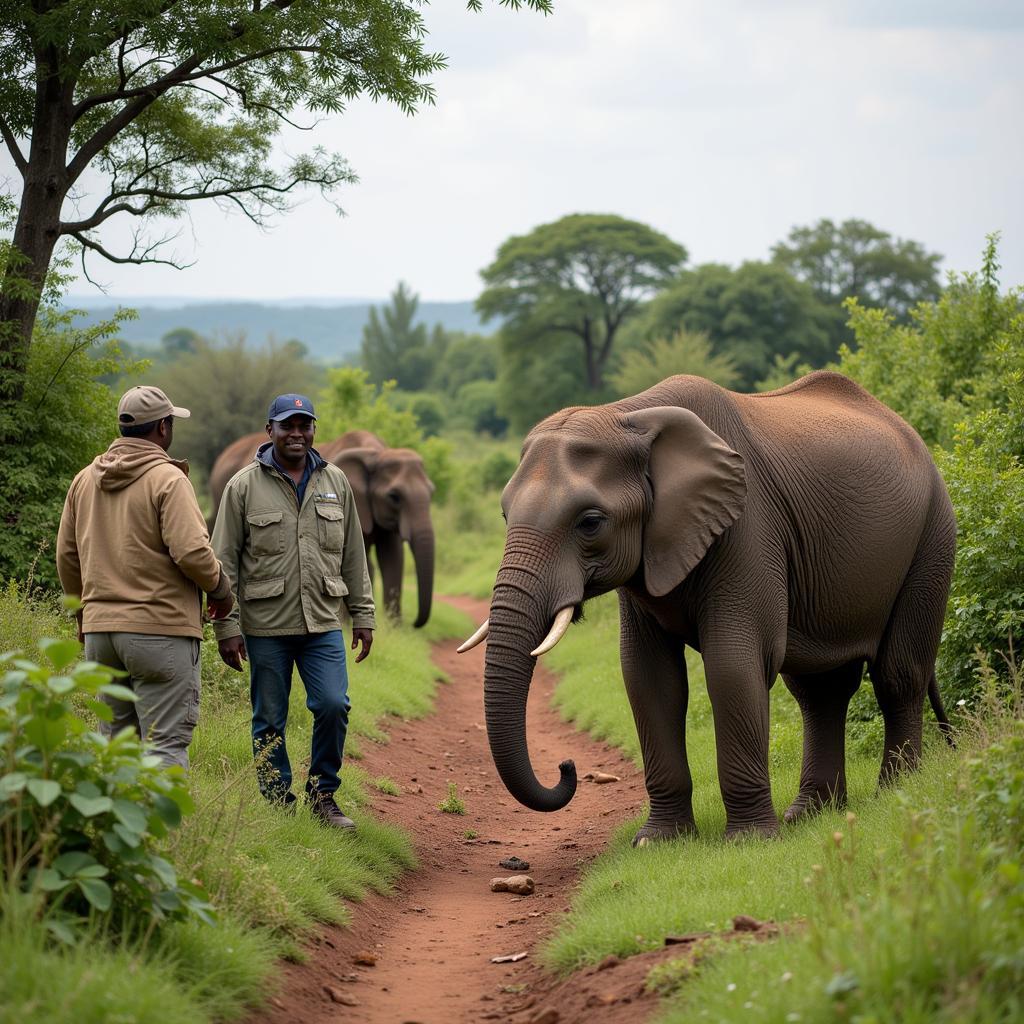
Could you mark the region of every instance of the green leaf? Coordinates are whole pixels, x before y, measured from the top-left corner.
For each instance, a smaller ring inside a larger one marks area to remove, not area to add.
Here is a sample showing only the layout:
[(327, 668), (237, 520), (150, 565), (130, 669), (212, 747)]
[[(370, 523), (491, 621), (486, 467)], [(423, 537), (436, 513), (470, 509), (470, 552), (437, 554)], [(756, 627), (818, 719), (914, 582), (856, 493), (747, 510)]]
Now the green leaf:
[(47, 688), (53, 693), (59, 696), (71, 692), (75, 687), (75, 680), (68, 676), (64, 675), (50, 676), (47, 682)]
[(60, 640), (45, 638), (39, 642), (39, 647), (58, 671), (70, 664), (80, 655), (81, 647), (77, 640), (70, 639)]
[(22, 772), (10, 772), (0, 778), (0, 798), (7, 798), (23, 790), (27, 784), (28, 778), (26, 774)]
[(84, 817), (90, 818), (111, 810), (114, 802), (108, 797), (104, 796), (92, 798), (82, 796), (78, 793), (72, 793), (68, 799), (72, 806)]
[(58, 891), (63, 888), (68, 884), (67, 880), (57, 871), (52, 868), (44, 868), (37, 873), (35, 877), (35, 882), (43, 891), (50, 892)]
[(81, 851), (69, 851), (57, 857), (52, 863), (52, 867), (66, 877), (74, 876), (83, 868), (96, 864), (95, 858), (89, 854)]
[(46, 929), (56, 938), (61, 942), (70, 946), (75, 946), (78, 937), (67, 919), (48, 919), (45, 923)]
[(77, 881), (77, 885), (89, 903), (96, 909), (102, 912), (109, 911), (112, 901), (112, 892), (110, 886), (105, 882), (99, 879), (87, 878), (82, 878)]
[(112, 722), (114, 717), (113, 710), (110, 705), (101, 700), (87, 699), (83, 703), (86, 708), (93, 712), (100, 721), (107, 722)]
[(61, 794), (61, 787), (59, 783), (53, 780), (34, 778), (27, 782), (26, 788), (40, 806), (46, 807), (53, 803)]
[(156, 813), (162, 821), (172, 828), (179, 825), (182, 817), (180, 807), (176, 801), (167, 796), (161, 794), (156, 796), (153, 806)]
[(119, 684), (111, 683), (107, 683), (98, 687), (98, 692), (118, 700), (133, 702), (137, 701), (137, 696), (133, 691), (126, 687)]
[(127, 800), (117, 799), (113, 803), (113, 813), (120, 823), (134, 833), (141, 834), (146, 830), (147, 816), (141, 808)]
[(34, 744), (42, 750), (48, 752), (56, 748), (65, 740), (68, 730), (66, 717), (53, 718), (37, 716), (27, 722), (24, 728), (25, 735)]
[(162, 883), (169, 888), (173, 888), (177, 886), (177, 875), (173, 865), (164, 859), (153, 854), (149, 859), (150, 865), (153, 871)]
[(138, 847), (141, 843), (141, 835), (118, 822), (113, 825), (113, 830), (123, 843), (132, 848)]

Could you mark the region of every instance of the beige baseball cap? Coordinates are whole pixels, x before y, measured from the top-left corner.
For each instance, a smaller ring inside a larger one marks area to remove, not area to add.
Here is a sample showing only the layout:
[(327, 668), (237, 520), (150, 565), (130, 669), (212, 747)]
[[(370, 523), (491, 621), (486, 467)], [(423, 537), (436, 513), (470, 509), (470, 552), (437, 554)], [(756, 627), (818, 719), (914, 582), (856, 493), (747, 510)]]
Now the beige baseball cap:
[(190, 418), (189, 409), (174, 406), (162, 390), (154, 386), (141, 385), (131, 388), (121, 397), (118, 407), (118, 420), (122, 425), (143, 424), (158, 421), (169, 416), (177, 418)]

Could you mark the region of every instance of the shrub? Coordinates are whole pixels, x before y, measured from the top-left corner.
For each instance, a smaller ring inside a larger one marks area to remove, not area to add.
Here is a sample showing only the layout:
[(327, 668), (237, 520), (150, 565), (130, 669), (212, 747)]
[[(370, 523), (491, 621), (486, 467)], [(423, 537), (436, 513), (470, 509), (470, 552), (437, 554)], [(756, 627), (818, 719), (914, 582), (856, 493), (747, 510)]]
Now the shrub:
[(113, 671), (88, 661), (71, 667), (81, 648), (75, 640), (42, 640), (38, 645), (54, 671), (10, 654), (0, 659), (8, 668), (2, 679), (0, 701), (0, 835), (5, 879), (38, 900), (50, 931), (66, 941), (74, 941), (76, 925), (90, 913), (117, 913), (119, 923), (128, 926), (190, 916), (209, 921), (213, 910), (200, 888), (178, 879), (174, 867), (157, 852), (157, 845), (192, 807), (183, 770), (162, 768), (158, 759), (146, 754), (139, 739), (127, 729), (109, 740), (91, 729), (80, 709), (110, 722), (113, 712), (100, 698), (104, 695), (134, 701), (133, 692), (113, 682)]
[(456, 782), (449, 781), (447, 788), (447, 797), (438, 804), (438, 809), (445, 813), (464, 815), (466, 811), (465, 803), (458, 795)]
[(486, 457), (480, 466), (479, 483), (487, 490), (502, 490), (516, 470), (518, 463), (514, 458), (502, 451), (495, 451)]

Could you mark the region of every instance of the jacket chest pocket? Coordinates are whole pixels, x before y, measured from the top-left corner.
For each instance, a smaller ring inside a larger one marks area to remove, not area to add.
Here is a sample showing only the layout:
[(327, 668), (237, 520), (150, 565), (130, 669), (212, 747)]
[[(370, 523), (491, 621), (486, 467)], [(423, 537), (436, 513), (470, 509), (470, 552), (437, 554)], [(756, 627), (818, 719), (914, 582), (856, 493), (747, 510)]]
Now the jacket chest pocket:
[(253, 556), (277, 555), (284, 552), (285, 544), (283, 517), (283, 511), (268, 510), (263, 512), (255, 512), (247, 515), (249, 539), (249, 550)]
[(341, 552), (343, 547), (344, 533), (344, 514), (340, 507), (323, 503), (316, 503), (315, 508), (319, 542), (322, 550), (332, 552)]

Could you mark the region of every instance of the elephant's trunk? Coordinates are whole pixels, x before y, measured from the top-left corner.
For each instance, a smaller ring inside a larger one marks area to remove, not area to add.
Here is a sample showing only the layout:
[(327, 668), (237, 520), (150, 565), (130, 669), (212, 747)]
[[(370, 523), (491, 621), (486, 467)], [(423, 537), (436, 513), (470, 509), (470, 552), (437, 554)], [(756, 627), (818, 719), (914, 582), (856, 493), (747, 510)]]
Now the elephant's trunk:
[(413, 625), (419, 629), (428, 621), (431, 610), (434, 575), (434, 534), (429, 526), (413, 533), (410, 544), (416, 568), (418, 599), (418, 613)]
[(487, 641), (484, 696), (487, 732), (494, 763), (506, 789), (522, 804), (536, 811), (554, 811), (562, 808), (573, 798), (577, 784), (575, 766), (571, 760), (560, 763), (560, 780), (553, 788), (544, 787), (536, 777), (530, 760), (526, 737), (526, 704), (535, 662), (530, 653), (546, 635), (550, 624), (540, 606), (529, 598), (525, 598), (530, 610), (525, 610), (523, 585), (501, 580), (505, 571), (500, 573), (492, 597)]

